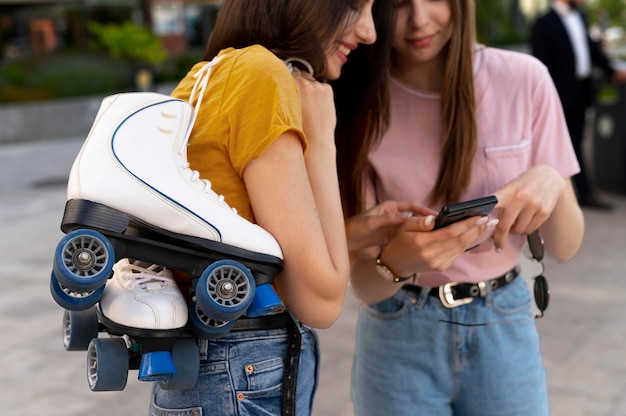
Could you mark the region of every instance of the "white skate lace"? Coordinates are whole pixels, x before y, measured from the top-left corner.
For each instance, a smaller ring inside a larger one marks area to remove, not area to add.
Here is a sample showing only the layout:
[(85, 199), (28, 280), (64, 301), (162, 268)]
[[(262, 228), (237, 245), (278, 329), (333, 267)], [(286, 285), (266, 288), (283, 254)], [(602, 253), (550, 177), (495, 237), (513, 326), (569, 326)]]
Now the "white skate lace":
[[(204, 178), (200, 178), (200, 173), (196, 170), (192, 170), (189, 163), (186, 158), (186, 153), (192, 129), (200, 109), (210, 76), (211, 71), (214, 66), (226, 56), (226, 54), (215, 58), (206, 64), (194, 74), (195, 82), (190, 95), (189, 102), (194, 107), (194, 111), (191, 122), (184, 138), (178, 151), (178, 155), (184, 158), (185, 162), (181, 165), (182, 169), (190, 174), (189, 178), (192, 183), (199, 183), (204, 186), (203, 191), (221, 203), (226, 208), (230, 209), (237, 215), (237, 209), (229, 206), (225, 201), (224, 196), (213, 191), (211, 181)], [(291, 73), (299, 69), (292, 63), (297, 62), (305, 67), (309, 73), (313, 76), (313, 69), (307, 61), (297, 58), (288, 58), (284, 62)]]
[(178, 155), (184, 158), (184, 162), (180, 168), (189, 173), (189, 178), (191, 182), (203, 185), (203, 192), (209, 195), (214, 199), (218, 201), (226, 208), (231, 210), (237, 215), (237, 208), (230, 207), (225, 201), (224, 196), (213, 191), (211, 181), (204, 178), (200, 178), (200, 173), (196, 170), (190, 169), (190, 165), (186, 157), (188, 142), (204, 96), (208, 82), (211, 70), (225, 55), (224, 55), (215, 58), (206, 64), (194, 74), (196, 81), (190, 94), (189, 102), (194, 107), (194, 111), (191, 122), (184, 138), (178, 151)]
[(189, 180), (194, 183), (199, 183), (203, 188), (203, 192), (207, 194), (212, 196), (212, 198), (222, 203), (224, 207), (232, 210), (237, 215), (237, 209), (229, 206), (225, 201), (225, 197), (224, 196), (213, 191), (211, 182), (208, 179), (200, 178), (200, 174), (199, 171), (190, 169), (190, 163), (185, 161), (181, 167), (190, 174)]
[(138, 261), (129, 261), (129, 263), (123, 264), (118, 269), (122, 279), (126, 284), (128, 289), (132, 289), (138, 284), (143, 289), (159, 289), (164, 288), (167, 286), (176, 286), (176, 283), (173, 278), (170, 271), (167, 268), (154, 264), (146, 266), (145, 264)]

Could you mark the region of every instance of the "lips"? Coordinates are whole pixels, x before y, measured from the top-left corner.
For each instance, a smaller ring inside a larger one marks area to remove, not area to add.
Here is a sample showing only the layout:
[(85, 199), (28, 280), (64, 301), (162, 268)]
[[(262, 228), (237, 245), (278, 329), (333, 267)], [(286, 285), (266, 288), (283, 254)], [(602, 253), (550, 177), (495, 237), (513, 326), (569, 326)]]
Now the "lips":
[(351, 49), (341, 44), (339, 44), (338, 47), (338, 51), (344, 55), (347, 56), (350, 54), (351, 50)]
[(409, 42), (415, 46), (422, 47), (429, 45), (434, 38), (434, 37), (435, 36), (431, 35), (430, 36), (426, 36), (422, 37), (409, 39)]

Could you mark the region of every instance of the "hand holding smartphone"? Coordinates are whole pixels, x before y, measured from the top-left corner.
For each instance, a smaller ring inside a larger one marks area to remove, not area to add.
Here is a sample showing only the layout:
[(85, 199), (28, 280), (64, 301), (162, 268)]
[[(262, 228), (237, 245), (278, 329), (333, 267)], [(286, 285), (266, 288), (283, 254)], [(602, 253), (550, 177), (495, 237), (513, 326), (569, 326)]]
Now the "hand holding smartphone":
[(498, 201), (496, 196), (491, 195), (486, 197), (470, 200), (454, 204), (447, 205), (442, 208), (436, 217), (434, 229), (441, 228), (461, 220), (475, 216), (487, 216), (496, 205)]

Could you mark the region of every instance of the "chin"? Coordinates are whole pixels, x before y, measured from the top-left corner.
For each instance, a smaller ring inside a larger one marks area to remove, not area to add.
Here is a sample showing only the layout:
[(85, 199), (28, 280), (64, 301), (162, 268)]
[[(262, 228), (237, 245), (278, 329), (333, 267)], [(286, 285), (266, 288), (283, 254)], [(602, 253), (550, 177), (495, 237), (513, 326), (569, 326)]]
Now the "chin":
[(335, 80), (339, 78), (341, 74), (341, 69), (339, 68), (328, 68), (325, 75), (325, 78), (331, 81)]

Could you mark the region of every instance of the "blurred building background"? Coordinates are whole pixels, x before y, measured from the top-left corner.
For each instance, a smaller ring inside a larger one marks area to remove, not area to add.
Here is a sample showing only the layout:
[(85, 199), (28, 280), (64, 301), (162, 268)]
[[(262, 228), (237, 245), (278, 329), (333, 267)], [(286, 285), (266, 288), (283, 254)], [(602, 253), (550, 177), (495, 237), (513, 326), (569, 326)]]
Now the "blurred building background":
[(152, 89), (154, 84), (181, 79), (192, 64), (200, 59), (203, 47), (213, 27), (222, 0), (0, 0), (0, 104), (101, 94), (138, 89)]
[[(93, 94), (146, 86), (138, 85), (137, 71), (139, 67), (150, 68), (150, 78), (142, 77), (143, 83), (173, 81), (183, 76), (190, 63), (200, 58), (203, 47), (213, 28), (215, 18), (223, 0), (0, 0), (0, 103)], [(479, 40), (487, 45), (525, 49), (529, 28), (537, 14), (549, 7), (549, 0), (478, 0), (475, 5)], [(588, 0), (587, 6), (595, 38), (606, 43), (618, 60), (626, 55), (623, 46), (626, 0)], [(95, 85), (76, 83), (77, 74), (92, 72), (91, 81), (98, 80)], [(94, 62), (93, 66), (101, 68), (110, 66), (112, 70), (107, 73), (88, 66), (88, 61)], [(152, 35), (153, 41), (148, 45), (143, 30)], [(130, 74), (120, 75), (124, 70)]]
[(103, 23), (116, 23), (131, 22), (148, 28), (160, 38), (166, 51), (171, 54), (181, 53), (189, 47), (202, 46), (210, 32), (221, 0), (43, 0), (0, 0), (0, 49), (3, 60), (13, 59), (33, 53), (37, 54), (49, 53), (66, 48), (86, 47), (89, 39), (88, 23), (92, 21)]

